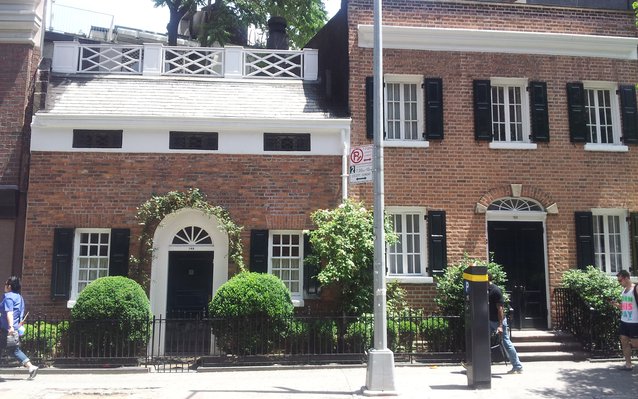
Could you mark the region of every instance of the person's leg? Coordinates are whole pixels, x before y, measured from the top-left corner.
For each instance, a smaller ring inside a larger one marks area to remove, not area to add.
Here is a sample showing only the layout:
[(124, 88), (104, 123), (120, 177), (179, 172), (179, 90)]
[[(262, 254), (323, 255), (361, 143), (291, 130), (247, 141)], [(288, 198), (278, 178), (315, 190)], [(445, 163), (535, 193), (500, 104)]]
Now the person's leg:
[(20, 361), (23, 366), (24, 367), (28, 369), (30, 375), (29, 378), (33, 378), (37, 375), (38, 367), (33, 365), (28, 357), (20, 350), (19, 346), (16, 346), (13, 353), (14, 357)]
[(510, 339), (509, 334), (508, 328), (506, 319), (503, 323), (503, 334), (502, 339), (503, 345), (514, 370), (518, 370), (518, 371), (522, 370), (522, 365), (520, 361), (515, 348), (513, 344)]
[(629, 337), (625, 335), (620, 335), (620, 339), (622, 350), (623, 355), (625, 360), (625, 366), (626, 368), (630, 368), (632, 367), (632, 363), (631, 358), (632, 352), (631, 341)]

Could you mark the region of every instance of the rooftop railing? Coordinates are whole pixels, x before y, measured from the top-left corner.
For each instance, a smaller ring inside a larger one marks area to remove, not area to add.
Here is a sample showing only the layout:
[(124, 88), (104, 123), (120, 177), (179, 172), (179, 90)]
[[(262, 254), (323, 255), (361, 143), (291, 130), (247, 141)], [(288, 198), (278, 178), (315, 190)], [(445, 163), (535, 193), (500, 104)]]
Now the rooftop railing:
[(248, 49), (237, 46), (229, 46), (222, 48), (194, 47), (169, 47), (154, 43), (141, 45), (83, 44), (76, 42), (54, 42), (54, 51), (52, 65), (52, 72), (68, 74), (114, 74), (156, 76), (169, 75), (240, 79), (244, 78), (317, 80), (318, 51), (314, 49), (292, 50)]

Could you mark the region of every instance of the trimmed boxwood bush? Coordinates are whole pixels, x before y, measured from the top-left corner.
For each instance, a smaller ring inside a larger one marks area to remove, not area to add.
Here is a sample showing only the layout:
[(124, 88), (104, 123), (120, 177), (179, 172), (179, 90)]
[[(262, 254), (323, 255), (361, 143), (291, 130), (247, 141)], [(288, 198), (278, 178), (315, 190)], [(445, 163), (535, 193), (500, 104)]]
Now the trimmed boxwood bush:
[(73, 334), (77, 341), (85, 345), (82, 349), (92, 353), (101, 353), (112, 352), (122, 344), (134, 342), (143, 344), (148, 340), (150, 331), (149, 322), (152, 316), (150, 306), (150, 302), (143, 288), (135, 281), (122, 276), (109, 276), (96, 279), (82, 290), (71, 312), (71, 324), (69, 333)]
[(427, 342), (428, 346), (431, 350), (437, 351), (441, 348), (447, 348), (446, 342), (451, 338), (451, 332), (448, 320), (443, 317), (427, 317), (422, 320), (419, 325), (419, 329), (421, 337), (421, 340)]
[(289, 291), (282, 281), (274, 275), (250, 272), (241, 272), (233, 277), (219, 288), (209, 305), (209, 316), (214, 319), (212, 324), (213, 332), (218, 341), (218, 346), (228, 353), (245, 354), (266, 353), (272, 348), (273, 344), (285, 337), (288, 330), (288, 324), (292, 318), (294, 308), (292, 304)]
[(54, 355), (59, 348), (63, 333), (69, 329), (69, 323), (65, 321), (58, 323), (49, 323), (42, 321), (37, 321), (33, 323), (24, 323), (25, 333), (21, 340), (21, 344), (25, 347), (27, 352), (34, 358), (50, 357)]

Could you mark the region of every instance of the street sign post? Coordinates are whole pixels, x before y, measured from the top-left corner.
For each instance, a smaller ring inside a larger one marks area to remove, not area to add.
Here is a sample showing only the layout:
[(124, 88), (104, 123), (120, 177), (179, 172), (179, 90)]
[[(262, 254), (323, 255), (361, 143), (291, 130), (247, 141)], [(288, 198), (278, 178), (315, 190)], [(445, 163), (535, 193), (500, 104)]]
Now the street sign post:
[(355, 147), (350, 151), (349, 180), (351, 184), (364, 183), (373, 181), (373, 155), (374, 145), (366, 145), (364, 146)]

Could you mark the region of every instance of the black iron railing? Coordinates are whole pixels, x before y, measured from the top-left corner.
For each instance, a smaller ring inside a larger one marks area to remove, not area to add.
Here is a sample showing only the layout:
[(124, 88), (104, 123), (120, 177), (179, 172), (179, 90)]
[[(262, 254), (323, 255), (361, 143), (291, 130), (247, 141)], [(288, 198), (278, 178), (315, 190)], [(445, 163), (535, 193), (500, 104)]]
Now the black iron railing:
[(601, 313), (595, 309), (573, 290), (565, 288), (556, 288), (553, 293), (556, 304), (556, 315), (555, 324), (556, 328), (573, 334), (581, 343), (584, 349), (591, 352), (593, 357), (600, 356), (616, 355), (619, 353), (618, 318), (617, 313)]
[[(84, 366), (101, 367), (131, 365), (153, 365), (160, 370), (186, 370), (200, 366), (269, 364), (278, 363), (298, 364), (337, 363), (362, 363), (366, 361), (368, 350), (374, 346), (373, 337), (373, 316), (313, 316), (297, 315), (291, 318), (269, 319), (257, 317), (238, 319), (203, 318), (199, 315), (189, 315), (184, 317), (155, 317), (149, 320), (118, 321), (114, 320), (78, 321), (48, 319), (41, 317), (27, 324), (27, 331), (21, 342), (21, 348), (35, 363), (59, 367)], [(464, 335), (460, 318), (451, 316), (425, 316), (418, 312), (404, 312), (388, 316), (387, 346), (395, 353), (397, 362), (460, 360), (464, 349)], [(15, 361), (5, 355), (3, 363)]]

